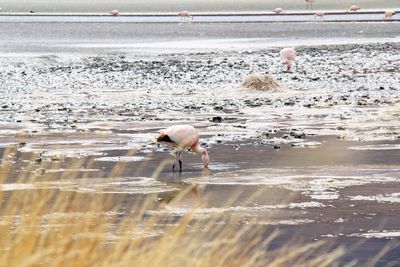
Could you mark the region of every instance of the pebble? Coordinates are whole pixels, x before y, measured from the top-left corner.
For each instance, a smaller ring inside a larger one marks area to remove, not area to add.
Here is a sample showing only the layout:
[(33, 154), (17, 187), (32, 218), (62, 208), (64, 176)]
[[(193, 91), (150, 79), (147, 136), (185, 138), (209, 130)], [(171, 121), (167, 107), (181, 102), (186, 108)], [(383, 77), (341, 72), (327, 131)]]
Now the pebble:
[(223, 122), (223, 118), (219, 116), (214, 116), (216, 117), (213, 117), (211, 121), (214, 123), (219, 123)]

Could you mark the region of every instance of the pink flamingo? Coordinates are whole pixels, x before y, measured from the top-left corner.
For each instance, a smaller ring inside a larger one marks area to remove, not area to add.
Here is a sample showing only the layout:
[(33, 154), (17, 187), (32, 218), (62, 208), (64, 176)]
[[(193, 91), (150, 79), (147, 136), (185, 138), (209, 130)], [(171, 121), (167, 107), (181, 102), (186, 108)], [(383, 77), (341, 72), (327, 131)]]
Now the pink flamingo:
[(354, 12), (355, 12), (361, 9), (361, 8), (356, 5), (352, 5), (349, 9), (349, 11)]
[(277, 14), (284, 14), (287, 12), (285, 10), (279, 7), (277, 8), (276, 8), (273, 10), (272, 11)]
[(384, 15), (384, 19), (389, 19), (393, 17), (394, 14), (395, 16), (395, 12), (393, 11), (385, 11)]
[(120, 14), (118, 10), (112, 10), (110, 13), (111, 16), (119, 16)]
[(310, 6), (310, 9), (313, 9), (313, 3), (317, 2), (315, 1), (317, 0), (305, 0), (307, 4), (306, 7), (307, 10)]
[(191, 148), (195, 152), (202, 155), (202, 162), (205, 168), (209, 163), (209, 156), (207, 150), (199, 146), (199, 135), (197, 131), (193, 126), (187, 125), (177, 125), (175, 126), (171, 126), (166, 129), (162, 131), (157, 139), (157, 142), (165, 144), (170, 147), (174, 148), (173, 154), (176, 158), (173, 164), (173, 172), (175, 169), (175, 165), (178, 160), (181, 173), (182, 170), (182, 163), (181, 159), (182, 151), (186, 148)]
[(314, 19), (316, 19), (318, 17), (322, 18), (325, 14), (325, 12), (319, 11), (317, 11), (314, 15)]
[(289, 72), (292, 68), (293, 67), (296, 55), (296, 51), (292, 48), (283, 48), (280, 52), (280, 56), (282, 63), (287, 65), (287, 70), (285, 71)]
[(190, 15), (188, 11), (182, 11), (178, 13), (178, 17), (179, 16), (184, 19), (186, 18), (189, 19), (193, 20), (193, 16)]

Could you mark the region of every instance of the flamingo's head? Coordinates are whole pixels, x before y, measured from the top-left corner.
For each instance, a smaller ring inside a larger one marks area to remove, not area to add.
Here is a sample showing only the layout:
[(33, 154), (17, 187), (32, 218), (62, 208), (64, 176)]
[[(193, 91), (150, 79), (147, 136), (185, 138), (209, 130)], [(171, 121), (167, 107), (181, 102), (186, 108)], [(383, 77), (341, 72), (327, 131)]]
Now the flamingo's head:
[(286, 66), (287, 64), (287, 70), (285, 71), (290, 72), (291, 71), (294, 65), (295, 64), (291, 61), (287, 61)]
[(208, 153), (206, 149), (204, 149), (202, 153), (202, 162), (204, 166), (204, 167), (208, 167), (209, 161), (209, 157)]

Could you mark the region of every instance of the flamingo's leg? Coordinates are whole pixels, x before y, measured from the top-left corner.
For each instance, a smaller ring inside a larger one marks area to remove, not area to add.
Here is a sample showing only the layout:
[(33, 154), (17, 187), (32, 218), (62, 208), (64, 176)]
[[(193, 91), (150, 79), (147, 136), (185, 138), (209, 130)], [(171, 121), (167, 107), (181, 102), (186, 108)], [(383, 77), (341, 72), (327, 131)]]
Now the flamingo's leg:
[(182, 172), (182, 163), (181, 158), (182, 152), (180, 152), (182, 151), (178, 152), (178, 159), (180, 170), (178, 171)]
[(175, 158), (172, 168), (173, 172), (175, 171), (175, 167), (176, 163), (178, 160), (178, 153), (180, 152), (174, 151), (171, 153)]
[(179, 172), (182, 172), (182, 163), (181, 159), (182, 151), (175, 151), (171, 154), (173, 154), (175, 158), (175, 160), (173, 164), (173, 171), (175, 171), (175, 167), (177, 162), (179, 163)]

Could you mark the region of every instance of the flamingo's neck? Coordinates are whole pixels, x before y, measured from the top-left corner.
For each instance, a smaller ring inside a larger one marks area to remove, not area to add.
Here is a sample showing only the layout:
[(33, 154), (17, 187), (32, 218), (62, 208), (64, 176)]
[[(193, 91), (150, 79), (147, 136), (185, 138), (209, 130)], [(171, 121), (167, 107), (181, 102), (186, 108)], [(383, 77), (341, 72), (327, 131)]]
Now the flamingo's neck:
[(209, 163), (209, 156), (207, 150), (203, 148), (198, 145), (197, 144), (194, 148), (193, 146), (193, 151), (197, 153), (202, 155), (202, 161), (204, 166), (207, 167)]
[(287, 64), (287, 71), (290, 71), (293, 67), (294, 63), (292, 61), (288, 61)]

